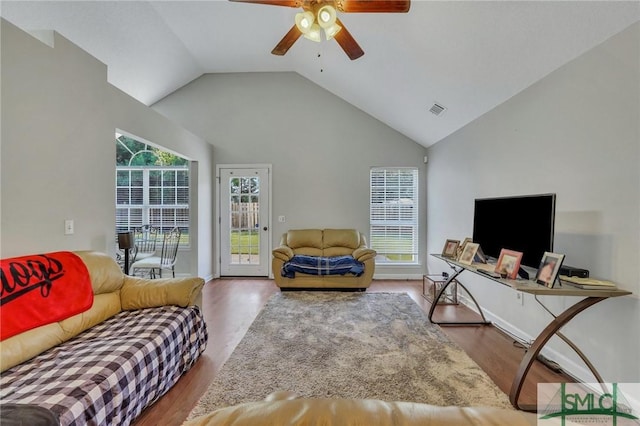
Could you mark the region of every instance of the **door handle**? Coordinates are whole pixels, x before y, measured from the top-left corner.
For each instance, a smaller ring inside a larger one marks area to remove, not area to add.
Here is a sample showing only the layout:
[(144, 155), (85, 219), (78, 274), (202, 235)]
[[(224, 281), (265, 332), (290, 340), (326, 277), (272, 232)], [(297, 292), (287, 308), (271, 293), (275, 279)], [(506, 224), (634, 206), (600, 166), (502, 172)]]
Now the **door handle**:
[(263, 227), (263, 230), (266, 231), (268, 230), (268, 227), (264, 226), (266, 227)]

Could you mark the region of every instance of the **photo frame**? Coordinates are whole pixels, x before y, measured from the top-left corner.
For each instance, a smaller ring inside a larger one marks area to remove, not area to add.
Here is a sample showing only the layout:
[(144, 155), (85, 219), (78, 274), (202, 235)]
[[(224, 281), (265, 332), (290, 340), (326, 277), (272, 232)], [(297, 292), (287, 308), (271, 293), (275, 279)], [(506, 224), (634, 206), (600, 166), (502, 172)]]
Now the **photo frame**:
[(544, 285), (549, 288), (553, 288), (561, 266), (564, 260), (565, 255), (549, 252), (544, 252), (534, 281), (539, 284)]
[(457, 252), (460, 242), (459, 240), (449, 239), (447, 239), (442, 251), (442, 256), (447, 258), (451, 258), (453, 259), (457, 258)]
[(472, 242), (472, 240), (470, 237), (466, 237), (463, 241), (458, 248), (457, 252), (457, 256), (458, 260), (460, 258), (462, 253), (464, 250), (464, 249), (469, 242)]
[(468, 242), (466, 245), (459, 258), (458, 261), (463, 264), (471, 265), (473, 261), (479, 247), (479, 244), (471, 242)]
[(487, 262), (487, 257), (484, 253), (481, 247), (482, 246), (479, 246), (475, 256), (474, 258), (474, 262), (486, 264)]
[(461, 249), (464, 249), (466, 245), (467, 244), (471, 242), (472, 242), (472, 238), (468, 237), (466, 237), (461, 244)]
[(523, 254), (522, 252), (506, 249), (502, 249), (497, 263), (495, 268), (495, 272), (501, 275), (503, 278), (516, 279), (518, 274), (519, 269)]

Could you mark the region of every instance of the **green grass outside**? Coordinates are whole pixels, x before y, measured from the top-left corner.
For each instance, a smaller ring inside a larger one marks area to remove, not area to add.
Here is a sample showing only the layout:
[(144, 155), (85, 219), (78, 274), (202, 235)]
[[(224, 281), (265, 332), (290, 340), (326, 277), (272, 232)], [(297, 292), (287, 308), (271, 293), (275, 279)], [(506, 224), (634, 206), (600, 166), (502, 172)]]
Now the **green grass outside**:
[[(231, 254), (239, 254), (240, 250), (244, 254), (252, 254), (256, 255), (259, 254), (259, 233), (255, 232), (251, 233), (248, 231), (231, 231), (230, 239), (231, 245)], [(242, 250), (238, 249), (242, 248)]]
[(393, 247), (396, 249), (393, 251), (406, 251), (405, 254), (398, 253), (390, 254), (384, 254), (385, 257), (390, 260), (395, 261), (412, 262), (414, 257), (410, 254), (411, 252), (411, 239), (404, 239), (397, 237), (387, 237), (385, 238), (372, 238), (369, 244), (372, 247)]

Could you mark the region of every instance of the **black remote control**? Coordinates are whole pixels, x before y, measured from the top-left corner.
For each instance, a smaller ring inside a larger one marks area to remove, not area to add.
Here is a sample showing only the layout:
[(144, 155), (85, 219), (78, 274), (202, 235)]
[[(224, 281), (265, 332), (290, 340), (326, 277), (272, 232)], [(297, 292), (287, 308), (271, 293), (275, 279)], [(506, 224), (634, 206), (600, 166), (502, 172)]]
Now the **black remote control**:
[(477, 271), (485, 275), (489, 276), (493, 278), (500, 278), (502, 277), (498, 274), (497, 273), (481, 269), (478, 269)]

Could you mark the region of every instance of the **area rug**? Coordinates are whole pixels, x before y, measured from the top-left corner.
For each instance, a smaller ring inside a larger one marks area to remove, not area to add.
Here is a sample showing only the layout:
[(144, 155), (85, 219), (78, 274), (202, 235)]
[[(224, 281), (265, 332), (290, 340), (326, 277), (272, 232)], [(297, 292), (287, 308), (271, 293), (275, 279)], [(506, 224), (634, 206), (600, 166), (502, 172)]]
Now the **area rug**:
[(274, 391), (290, 391), (301, 397), (380, 399), (390, 401), (409, 401), (440, 405), (472, 406), (483, 405), (511, 408), (508, 398), (461, 348), (449, 340), (437, 326), (430, 323), (421, 308), (405, 293), (283, 292), (275, 295), (269, 300), (188, 418), (193, 418), (223, 407), (251, 401), (260, 401)]

